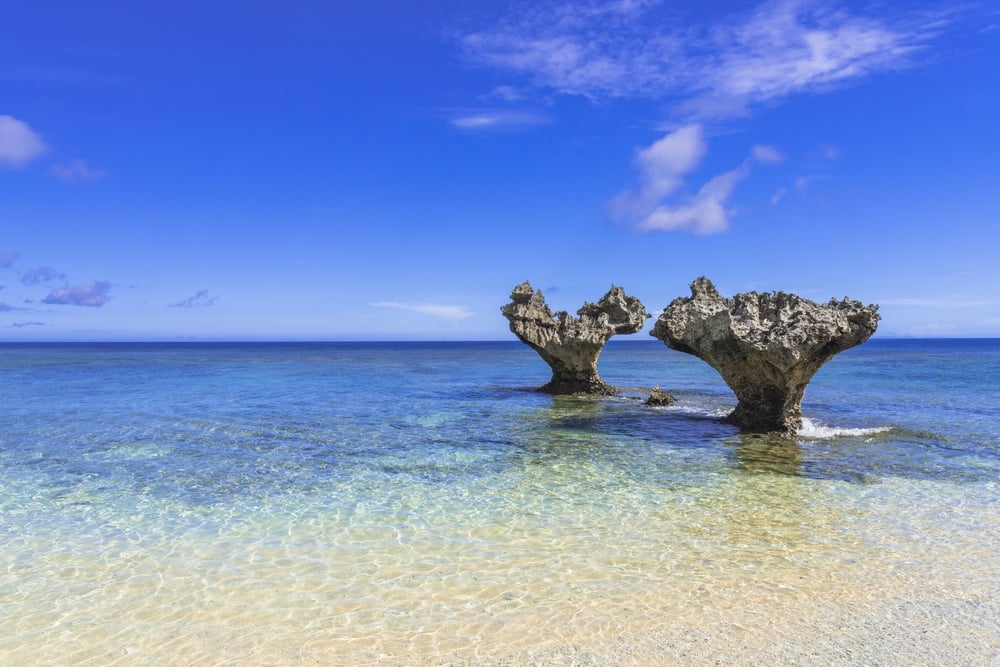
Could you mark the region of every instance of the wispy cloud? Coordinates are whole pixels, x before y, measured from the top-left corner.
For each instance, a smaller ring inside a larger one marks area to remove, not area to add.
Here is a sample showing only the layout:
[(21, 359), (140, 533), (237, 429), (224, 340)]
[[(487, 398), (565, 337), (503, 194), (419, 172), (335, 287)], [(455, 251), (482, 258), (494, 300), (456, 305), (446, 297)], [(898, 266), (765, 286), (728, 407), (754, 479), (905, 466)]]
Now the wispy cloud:
[(0, 253), (0, 268), (10, 268), (18, 257), (19, 257), (19, 253), (16, 251), (4, 251)]
[(66, 281), (66, 274), (49, 267), (40, 267), (33, 269), (29, 269), (22, 274), (20, 280), (22, 284), (29, 286)]
[(33, 321), (29, 321), (27, 322), (16, 322), (11, 324), (10, 327), (15, 328), (21, 328), (35, 326), (47, 326), (47, 324), (43, 322)]
[[(795, 190), (801, 192), (807, 189), (811, 183), (820, 177), (815, 176), (802, 176), (795, 179), (793, 186)], [(786, 197), (790, 191), (787, 186), (781, 186), (772, 196), (770, 202), (772, 206), (776, 205)]]
[(666, 135), (648, 147), (637, 149), (635, 161), (639, 174), (639, 190), (625, 190), (608, 203), (609, 212), (613, 218), (640, 231), (687, 231), (702, 235), (718, 233), (728, 230), (731, 213), (726, 204), (738, 183), (749, 175), (752, 163), (773, 164), (783, 159), (779, 151), (772, 146), (758, 145), (753, 147), (750, 156), (736, 168), (718, 175), (705, 182), (694, 195), (678, 200), (676, 196), (684, 186), (686, 176), (699, 165), (707, 150), (701, 126), (696, 124), (682, 127)]
[(458, 321), (473, 317), (474, 313), (464, 306), (456, 305), (413, 303), (408, 303), (392, 301), (384, 301), (370, 304), (374, 307), (396, 309), (424, 314), (448, 320)]
[(451, 125), (462, 130), (478, 131), (521, 130), (548, 123), (550, 120), (548, 116), (534, 111), (497, 109), (480, 109), (454, 112), (450, 120)]
[(717, 67), (703, 61), (697, 64), (702, 81), (690, 87), (694, 95), (685, 105), (695, 114), (720, 109), (741, 112), (751, 106), (783, 99), (794, 94), (826, 89), (864, 78), (878, 72), (907, 65), (909, 57), (922, 46), (941, 27), (937, 19), (918, 20), (854, 15), (830, 2), (806, 2), (799, 0), (779, 0), (764, 4), (746, 20), (717, 28), (714, 43), (718, 60)]
[(22, 284), (29, 286), (44, 284), (48, 284), (66, 281), (67, 275), (50, 267), (40, 267), (33, 269), (29, 269), (22, 274), (20, 280)]
[(0, 115), (0, 165), (18, 168), (27, 164), (44, 153), (47, 149), (40, 136), (25, 122), (8, 115)]
[(5, 303), (0, 302), (0, 312), (7, 312), (21, 310), (26, 310), (23, 308), (16, 307)]
[(763, 164), (779, 164), (783, 162), (785, 158), (777, 148), (767, 145), (755, 145), (752, 149), (752, 158)]
[(64, 287), (53, 289), (50, 293), (42, 302), (47, 304), (98, 307), (102, 306), (110, 300), (109, 292), (112, 286), (110, 281), (103, 280), (90, 283)]
[(615, 97), (641, 97), (672, 100), (675, 119), (688, 122), (739, 115), (756, 106), (772, 103), (795, 94), (825, 89), (863, 79), (881, 71), (910, 65), (913, 56), (942, 28), (940, 16), (863, 14), (839, 8), (832, 1), (772, 0), (749, 12), (733, 13), (712, 23), (684, 21), (674, 12), (653, 10), (657, 2), (580, 2), (560, 5), (544, 4), (492, 26), (463, 35), (461, 47), (474, 62), (524, 76), (532, 85), (559, 93), (581, 95), (597, 100)]
[(486, 95), (481, 97), (485, 100), (497, 100), (508, 103), (515, 103), (525, 100), (527, 96), (523, 92), (512, 86), (508, 85), (501, 85), (496, 87)]
[(106, 176), (106, 172), (91, 168), (83, 159), (76, 159), (67, 163), (54, 165), (51, 169), (52, 174), (57, 178), (67, 183), (74, 184), (83, 184), (92, 183), (101, 180)]
[(835, 160), (839, 158), (842, 153), (838, 147), (830, 145), (821, 146), (816, 154), (821, 158), (827, 160)]
[[(876, 5), (847, 7), (834, 0), (768, 0), (724, 14), (712, 11), (710, 19), (694, 19), (659, 0), (580, 0), (576, 2), (539, 2), (488, 26), (461, 34), (460, 47), (473, 64), (493, 68), (510, 76), (510, 84), (496, 89), (497, 95), (580, 95), (597, 102), (614, 98), (641, 98), (666, 102), (668, 135), (635, 153), (639, 186), (621, 193), (607, 206), (612, 217), (638, 230), (667, 230), (711, 234), (727, 230), (733, 212), (726, 203), (739, 183), (751, 173), (753, 164), (774, 165), (786, 159), (777, 147), (758, 143), (744, 163), (708, 179), (692, 194), (684, 195), (686, 177), (697, 167), (708, 148), (701, 127), (717, 121), (745, 115), (797, 95), (820, 92), (863, 81), (881, 72), (916, 65), (918, 53), (948, 26), (955, 14), (914, 10), (879, 12)], [(502, 126), (489, 112), (454, 117), (452, 123), (467, 130)], [(773, 206), (783, 199), (792, 188), (783, 186), (770, 197)], [(838, 150), (826, 146), (822, 158), (836, 159)]]
[(213, 305), (216, 301), (218, 297), (208, 297), (209, 289), (200, 289), (193, 295), (168, 306), (173, 307), (187, 308), (200, 307), (205, 307)]
[(663, 79), (666, 69), (656, 62), (670, 47), (665, 43), (657, 44), (656, 53), (649, 50), (655, 40), (634, 20), (641, 9), (639, 4), (626, 8), (620, 3), (578, 2), (573, 4), (555, 5), (542, 3), (520, 12), (518, 16), (491, 27), (464, 35), (461, 41), (464, 51), (475, 62), (524, 75), (533, 85), (567, 94), (579, 94), (594, 98), (614, 97), (650, 92), (650, 87), (663, 88), (668, 86)]

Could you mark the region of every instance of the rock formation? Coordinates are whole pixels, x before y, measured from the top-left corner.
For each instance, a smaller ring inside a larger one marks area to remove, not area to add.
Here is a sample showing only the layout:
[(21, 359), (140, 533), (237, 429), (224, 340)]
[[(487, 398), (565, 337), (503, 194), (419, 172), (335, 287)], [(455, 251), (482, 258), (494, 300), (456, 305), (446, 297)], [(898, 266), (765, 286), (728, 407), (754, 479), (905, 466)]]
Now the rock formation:
[(649, 396), (645, 401), (645, 405), (659, 407), (674, 405), (676, 401), (675, 397), (668, 392), (664, 391), (658, 386), (654, 386)]
[(738, 398), (738, 406), (724, 419), (746, 431), (757, 432), (782, 431), (792, 433), (801, 426), (801, 402), (807, 385), (818, 369), (837, 353), (864, 342), (873, 334), (879, 321), (878, 306), (847, 299), (821, 305), (793, 294), (781, 292), (760, 294), (753, 292), (738, 294), (731, 299), (721, 297), (711, 282), (702, 276), (691, 284), (692, 297), (676, 298), (660, 315), (651, 334), (672, 348), (699, 357), (717, 370)]
[(501, 312), (509, 321), (511, 330), (519, 339), (537, 352), (552, 369), (552, 379), (538, 390), (554, 394), (572, 394), (579, 393), (611, 395), (617, 392), (602, 381), (597, 372), (598, 357), (606, 343), (614, 334), (630, 334), (639, 331), (650, 316), (637, 298), (627, 296), (621, 288), (613, 286), (597, 303), (586, 303), (577, 311), (578, 317), (572, 317), (564, 310), (554, 315), (546, 304), (541, 291), (535, 291), (527, 281), (515, 287), (511, 295), (511, 302), (501, 308)]

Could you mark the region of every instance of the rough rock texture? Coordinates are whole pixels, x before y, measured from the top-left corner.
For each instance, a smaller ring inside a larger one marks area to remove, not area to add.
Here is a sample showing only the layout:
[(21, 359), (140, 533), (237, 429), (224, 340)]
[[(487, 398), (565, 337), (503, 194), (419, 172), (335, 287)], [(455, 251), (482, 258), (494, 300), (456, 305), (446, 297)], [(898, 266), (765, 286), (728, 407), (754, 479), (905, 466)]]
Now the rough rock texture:
[(655, 386), (652, 390), (649, 396), (644, 403), (650, 406), (669, 406), (674, 405), (676, 401), (675, 397), (668, 392), (662, 390), (659, 386)]
[(750, 432), (795, 431), (801, 426), (801, 402), (806, 386), (818, 369), (835, 354), (866, 341), (876, 330), (879, 319), (877, 304), (867, 306), (847, 298), (821, 305), (793, 294), (781, 292), (760, 294), (753, 292), (738, 294), (731, 299), (722, 298), (708, 278), (701, 277), (691, 284), (692, 296), (675, 299), (660, 315), (651, 334), (672, 348), (699, 357), (717, 370), (738, 398), (738, 406), (725, 420)]
[(639, 331), (650, 316), (637, 298), (626, 295), (622, 288), (613, 286), (597, 303), (586, 303), (577, 311), (578, 317), (572, 317), (564, 310), (554, 315), (545, 302), (541, 291), (535, 291), (527, 281), (515, 287), (511, 295), (511, 302), (500, 309), (509, 322), (511, 331), (523, 342), (535, 350), (552, 368), (552, 379), (539, 390), (554, 394), (573, 394), (580, 393), (609, 395), (616, 393), (615, 389), (604, 383), (597, 373), (597, 361), (602, 349), (614, 334), (630, 334)]

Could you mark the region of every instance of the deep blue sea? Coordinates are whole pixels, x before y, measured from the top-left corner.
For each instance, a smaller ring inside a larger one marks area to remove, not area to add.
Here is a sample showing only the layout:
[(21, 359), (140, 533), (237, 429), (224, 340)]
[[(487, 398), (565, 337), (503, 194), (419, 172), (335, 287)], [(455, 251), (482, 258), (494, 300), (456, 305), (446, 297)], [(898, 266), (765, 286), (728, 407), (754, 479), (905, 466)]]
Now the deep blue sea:
[[(0, 664), (717, 664), (1000, 664), (1000, 340), (875, 340), (838, 355), (814, 377), (802, 405), (806, 423), (796, 440), (744, 435), (719, 421), (736, 401), (715, 370), (656, 341), (613, 341), (600, 357), (600, 375), (623, 393), (613, 398), (554, 397), (532, 391), (550, 378), (546, 365), (521, 343), (109, 344), (0, 344)], [(641, 402), (655, 384), (676, 395), (677, 406), (651, 409)]]

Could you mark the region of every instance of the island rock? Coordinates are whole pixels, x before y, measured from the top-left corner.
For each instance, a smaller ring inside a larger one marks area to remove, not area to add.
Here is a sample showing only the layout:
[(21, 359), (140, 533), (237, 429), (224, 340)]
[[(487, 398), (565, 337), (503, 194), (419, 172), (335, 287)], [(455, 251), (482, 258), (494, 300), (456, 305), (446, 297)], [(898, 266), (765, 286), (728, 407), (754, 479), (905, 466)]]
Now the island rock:
[(556, 394), (615, 394), (616, 390), (602, 381), (597, 372), (597, 362), (602, 349), (611, 337), (617, 334), (631, 334), (639, 331), (650, 316), (637, 298), (626, 295), (622, 288), (614, 286), (596, 303), (585, 303), (577, 312), (578, 317), (572, 317), (565, 310), (554, 314), (546, 304), (541, 291), (535, 291), (527, 281), (514, 288), (510, 302), (501, 308), (501, 313), (508, 319), (511, 331), (523, 342), (536, 351), (552, 369), (552, 379), (538, 391)]
[(663, 390), (658, 386), (654, 386), (649, 396), (645, 401), (645, 405), (656, 407), (673, 406), (676, 402), (675, 396)]
[(723, 298), (707, 278), (701, 277), (691, 284), (692, 297), (676, 298), (660, 315), (651, 334), (671, 348), (697, 356), (717, 370), (738, 398), (738, 406), (724, 419), (746, 431), (794, 433), (801, 425), (801, 402), (807, 385), (818, 369), (836, 354), (866, 341), (875, 331), (879, 320), (878, 307), (847, 299), (821, 304), (785, 292), (763, 293), (750, 292), (735, 295), (732, 299)]

